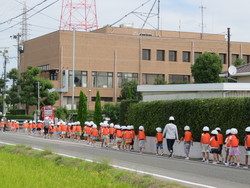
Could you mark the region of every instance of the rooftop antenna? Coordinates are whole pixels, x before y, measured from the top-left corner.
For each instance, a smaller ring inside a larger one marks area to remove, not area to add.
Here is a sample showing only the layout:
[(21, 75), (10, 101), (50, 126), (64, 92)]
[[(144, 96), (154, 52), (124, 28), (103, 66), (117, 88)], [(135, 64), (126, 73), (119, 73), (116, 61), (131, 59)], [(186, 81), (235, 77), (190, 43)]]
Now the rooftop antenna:
[(204, 22), (204, 9), (207, 8), (203, 6), (203, 4), (202, 0), (201, 1), (201, 6), (199, 7), (201, 10), (201, 39), (203, 39), (204, 27), (205, 27)]

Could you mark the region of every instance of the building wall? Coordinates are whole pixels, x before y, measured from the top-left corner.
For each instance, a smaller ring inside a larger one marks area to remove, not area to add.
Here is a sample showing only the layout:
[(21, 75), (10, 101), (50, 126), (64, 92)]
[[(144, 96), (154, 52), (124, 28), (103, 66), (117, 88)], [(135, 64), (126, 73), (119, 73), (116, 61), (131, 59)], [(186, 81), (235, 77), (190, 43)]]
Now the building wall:
[[(163, 74), (166, 81), (169, 81), (169, 75), (186, 75), (192, 80), (190, 67), (195, 60), (195, 52), (210, 52), (227, 54), (227, 43), (224, 35), (204, 34), (202, 41), (199, 33), (178, 32), (170, 31), (165, 31), (143, 30), (127, 28), (116, 28), (107, 27), (91, 32), (76, 32), (75, 39), (76, 39), (75, 48), (75, 70), (82, 71), (87, 71), (87, 87), (75, 87), (75, 96), (78, 96), (81, 89), (91, 98), (95, 96), (98, 89), (102, 98), (112, 97), (114, 103), (119, 96), (121, 90), (117, 84), (117, 73), (138, 73), (138, 83), (143, 85), (143, 74)], [(63, 83), (62, 78), (65, 70), (72, 70), (72, 43), (73, 35), (72, 31), (57, 31), (28, 41), (24, 45), (25, 51), (21, 57), (21, 70), (25, 71), (28, 66), (36, 66), (44, 68), (43, 65), (49, 65), (49, 70), (45, 70), (42, 74), (45, 78), (50, 78), (50, 71), (57, 71), (58, 79), (53, 81), (55, 87), (63, 88)], [(111, 72), (113, 75), (113, 88), (96, 88), (92, 87), (92, 71), (101, 72)], [(236, 54), (240, 57), (245, 54), (250, 55), (250, 43), (231, 42), (231, 53)], [(70, 101), (72, 88), (70, 86), (67, 92), (61, 93), (61, 101), (57, 101), (57, 106), (64, 106)], [(151, 56), (150, 60), (142, 60), (142, 49), (147, 49), (151, 51)], [(164, 61), (157, 61), (157, 50), (162, 50), (165, 52)], [(169, 51), (176, 51), (177, 55), (176, 61), (169, 61)], [(190, 52), (190, 62), (183, 62), (183, 51)], [(94, 102), (89, 101), (89, 107), (94, 108)], [(150, 34), (153, 36), (140, 36), (140, 34)], [(223, 64), (223, 70), (227, 69), (227, 64)]]

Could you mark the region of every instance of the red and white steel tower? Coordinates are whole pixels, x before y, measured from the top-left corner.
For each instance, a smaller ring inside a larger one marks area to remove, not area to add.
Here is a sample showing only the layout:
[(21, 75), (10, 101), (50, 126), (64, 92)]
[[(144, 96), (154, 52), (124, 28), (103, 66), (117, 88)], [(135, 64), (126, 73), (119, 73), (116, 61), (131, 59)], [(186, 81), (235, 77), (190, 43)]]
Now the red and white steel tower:
[(59, 29), (62, 30), (74, 30), (72, 29), (78, 30), (89, 31), (99, 27), (98, 26), (97, 18), (96, 5), (96, 0), (62, 0), (62, 5), (60, 23)]

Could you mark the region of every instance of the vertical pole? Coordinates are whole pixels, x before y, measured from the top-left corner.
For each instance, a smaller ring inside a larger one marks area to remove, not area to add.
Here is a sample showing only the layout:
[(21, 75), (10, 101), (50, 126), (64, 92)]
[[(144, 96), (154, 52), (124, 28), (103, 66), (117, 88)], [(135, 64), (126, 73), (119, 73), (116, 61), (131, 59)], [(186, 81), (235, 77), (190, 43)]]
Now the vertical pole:
[[(159, 32), (160, 29), (160, 0), (158, 0), (158, 26), (157, 27), (158, 32)], [(158, 34), (160, 34), (158, 33)]]
[(3, 90), (4, 88), (3, 93), (3, 114), (5, 117), (6, 113), (6, 101), (5, 103), (6, 97), (6, 71), (7, 57), (7, 53), (6, 49), (3, 53), (4, 59), (4, 86)]
[(38, 89), (37, 87), (38, 91), (38, 102), (37, 109), (38, 107), (37, 111), (37, 115), (38, 113), (37, 119), (39, 119), (40, 115), (40, 83), (38, 80), (37, 85)]
[[(21, 73), (20, 66), (20, 38), (21, 36), (18, 32), (17, 37), (17, 57), (18, 71), (18, 80), (20, 80), (20, 71)], [(20, 96), (21, 88), (19, 84), (18, 86), (18, 108), (19, 110), (22, 108), (21, 105)]]
[[(230, 60), (231, 62), (230, 57), (230, 28), (227, 28), (227, 32), (228, 42), (228, 68), (229, 70), (230, 64)], [(228, 70), (228, 78), (229, 80), (230, 75)]]
[(113, 74), (114, 78), (113, 81), (114, 79), (114, 100), (112, 101), (117, 102), (117, 50), (115, 50), (114, 53), (114, 76)]
[(73, 34), (72, 38), (73, 36), (72, 43), (72, 101), (71, 110), (74, 110), (74, 86), (75, 70), (75, 28), (73, 28)]

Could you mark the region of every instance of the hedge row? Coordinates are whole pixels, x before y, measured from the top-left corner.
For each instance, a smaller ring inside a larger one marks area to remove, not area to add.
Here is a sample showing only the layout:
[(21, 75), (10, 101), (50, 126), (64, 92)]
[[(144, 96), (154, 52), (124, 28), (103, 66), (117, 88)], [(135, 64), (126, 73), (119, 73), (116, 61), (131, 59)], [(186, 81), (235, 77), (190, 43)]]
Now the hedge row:
[(201, 99), (179, 100), (164, 101), (144, 102), (130, 105), (126, 116), (126, 125), (133, 124), (137, 130), (140, 125), (144, 125), (147, 136), (155, 136), (156, 133), (155, 128), (160, 127), (164, 128), (168, 120), (169, 116), (174, 116), (176, 121), (175, 122), (178, 127), (179, 133), (179, 137), (183, 135), (183, 129), (185, 125), (189, 125), (193, 133), (195, 141), (199, 141), (203, 126), (209, 126), (211, 130), (218, 126), (222, 129), (222, 133), (225, 133), (226, 129), (234, 127), (238, 129), (240, 138), (243, 138), (244, 134), (245, 127), (249, 126), (250, 122), (250, 98), (214, 98), (212, 99)]
[[(34, 116), (32, 115), (6, 115), (6, 118), (9, 120), (33, 120), (34, 118)], [(2, 117), (3, 116), (0, 116), (0, 120)]]

